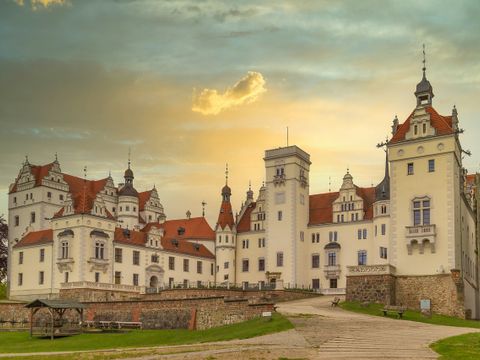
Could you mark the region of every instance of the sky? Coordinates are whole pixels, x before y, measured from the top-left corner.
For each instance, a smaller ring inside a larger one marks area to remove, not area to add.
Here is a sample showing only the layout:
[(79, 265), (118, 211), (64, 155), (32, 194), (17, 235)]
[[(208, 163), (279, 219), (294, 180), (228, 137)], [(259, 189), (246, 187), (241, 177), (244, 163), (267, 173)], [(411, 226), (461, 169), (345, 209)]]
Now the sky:
[(402, 123), (415, 107), (414, 89), (421, 78), (422, 44), (426, 46), (427, 76), (434, 89), (433, 105), (440, 114), (450, 115), (454, 103), (458, 109), (460, 126), (466, 130), (461, 139), (464, 148), (472, 151), (473, 155), (464, 159), (464, 165), (471, 172), (480, 171), (480, 129), (478, 101), (480, 86), (480, 1), (454, 1), (247, 1), (180, 0), (176, 1), (128, 0), (0, 0), (0, 214), (6, 214), (8, 187), (15, 179), (26, 156), (33, 165), (50, 163), (57, 153), (63, 172), (82, 177), (86, 165), (89, 179), (105, 178), (110, 170), (117, 184), (122, 180), (130, 149), (136, 189), (142, 192), (156, 186), (168, 219), (184, 217), (187, 210), (200, 217), (205, 200), (207, 218), (214, 227), (221, 200), (220, 192), (225, 182), (225, 163), (229, 164), (229, 180), (234, 208), (238, 211), (250, 181), (256, 196), (264, 178), (263, 156), (266, 149), (285, 146), (288, 126), (290, 144), (296, 144), (311, 155), (310, 190), (312, 194), (338, 189), (348, 167), (358, 186), (370, 186), (381, 181), (384, 170), (384, 152), (374, 146), (390, 135), (390, 126), (396, 114)]

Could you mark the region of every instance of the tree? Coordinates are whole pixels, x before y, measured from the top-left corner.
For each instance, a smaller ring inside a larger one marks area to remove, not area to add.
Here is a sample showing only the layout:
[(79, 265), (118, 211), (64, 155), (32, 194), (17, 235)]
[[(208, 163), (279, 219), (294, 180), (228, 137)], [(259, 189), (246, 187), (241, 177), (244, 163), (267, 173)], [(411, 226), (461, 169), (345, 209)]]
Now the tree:
[(7, 243), (8, 235), (8, 226), (3, 216), (4, 215), (0, 215), (0, 284), (6, 280), (7, 272), (7, 265), (8, 247)]

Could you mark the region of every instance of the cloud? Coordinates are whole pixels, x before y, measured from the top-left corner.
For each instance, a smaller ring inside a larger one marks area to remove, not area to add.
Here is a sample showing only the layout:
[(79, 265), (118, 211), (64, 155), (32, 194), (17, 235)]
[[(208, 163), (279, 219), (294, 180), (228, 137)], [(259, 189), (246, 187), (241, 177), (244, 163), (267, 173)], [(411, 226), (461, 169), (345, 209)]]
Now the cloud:
[[(38, 10), (43, 8), (47, 8), (53, 6), (61, 5), (65, 5), (67, 4), (67, 0), (30, 0), (30, 4), (32, 9), (34, 10)], [(24, 6), (25, 4), (25, 0), (14, 0), (15, 4), (16, 3), (20, 6)]]
[(258, 72), (249, 71), (246, 76), (239, 81), (232, 87), (228, 88), (222, 95), (217, 90), (205, 88), (199, 94), (194, 90), (192, 109), (192, 111), (199, 112), (205, 115), (215, 115), (231, 107), (249, 103), (256, 101), (260, 95), (266, 91), (265, 86), (266, 82), (262, 74)]

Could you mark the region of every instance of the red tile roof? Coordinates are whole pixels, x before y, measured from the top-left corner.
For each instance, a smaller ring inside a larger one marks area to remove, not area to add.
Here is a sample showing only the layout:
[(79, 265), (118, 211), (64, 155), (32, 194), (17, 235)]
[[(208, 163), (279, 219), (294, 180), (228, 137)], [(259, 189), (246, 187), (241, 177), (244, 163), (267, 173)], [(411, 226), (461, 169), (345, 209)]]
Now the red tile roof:
[[(339, 196), (339, 192), (332, 192), (328, 193), (310, 195), (309, 202), (309, 225), (315, 225), (333, 223), (333, 203)], [(356, 187), (356, 192), (364, 201), (364, 219), (369, 220), (373, 219), (373, 204), (375, 201), (375, 187), (365, 188)]]
[[(436, 135), (443, 135), (452, 134), (454, 131), (452, 127), (452, 117), (439, 115), (433, 107), (429, 106), (425, 108), (426, 112), (430, 114), (430, 118), (431, 124), (436, 130)], [(405, 122), (398, 127), (397, 131), (394, 135), (390, 141), (391, 144), (406, 140), (405, 139), (405, 136), (408, 131), (410, 127), (410, 122), (413, 116), (414, 110), (409, 116)]]
[(227, 225), (231, 228), (230, 229), (234, 226), (235, 222), (231, 205), (232, 204), (228, 201), (222, 201), (221, 207), (219, 213), (217, 224), (221, 229), (224, 229)]
[[(204, 217), (197, 217), (195, 218), (185, 219), (169, 220), (162, 223), (150, 223), (145, 226), (142, 231), (148, 232), (152, 226), (163, 229), (164, 231), (164, 238), (170, 239), (201, 240), (208, 240), (215, 241), (215, 233), (210, 226)], [(179, 235), (178, 231), (180, 227), (184, 229), (184, 234)]]
[(147, 191), (138, 193), (139, 201), (139, 211), (144, 211), (146, 203), (150, 198), (152, 191), (153, 190), (151, 190)]
[(107, 182), (107, 178), (99, 180), (84, 180), (84, 179), (66, 174), (63, 174), (64, 180), (68, 183), (70, 192), (73, 200), (74, 210), (75, 214), (85, 213), (89, 213), (92, 209), (95, 199), (98, 193), (103, 190)]
[(53, 241), (53, 232), (52, 228), (47, 230), (36, 231), (34, 232), (30, 232), (23, 237), (18, 243), (14, 245), (14, 248), (18, 248), (22, 247), (38, 245), (52, 243)]
[(256, 208), (256, 202), (252, 202), (252, 203), (248, 205), (247, 209), (244, 212), (237, 225), (237, 233), (246, 232), (251, 231), (251, 215), (252, 211)]
[(122, 228), (116, 228), (114, 234), (114, 241), (120, 243), (137, 246), (145, 246), (147, 239), (147, 233), (142, 231), (127, 230)]
[[(196, 244), (186, 239), (211, 240), (215, 240), (215, 235), (204, 218), (194, 218), (192, 219), (171, 220), (164, 223), (149, 223), (140, 231), (129, 230), (128, 232), (121, 228), (115, 228), (114, 241), (119, 243), (137, 246), (145, 246), (147, 241), (147, 234), (153, 227), (164, 230), (164, 235), (161, 240), (162, 248), (167, 251), (179, 253), (193, 256), (209, 258), (214, 258), (214, 256), (203, 244)], [(184, 235), (178, 235), (178, 229), (181, 225), (185, 230)], [(207, 234), (205, 223), (210, 230), (210, 234)]]

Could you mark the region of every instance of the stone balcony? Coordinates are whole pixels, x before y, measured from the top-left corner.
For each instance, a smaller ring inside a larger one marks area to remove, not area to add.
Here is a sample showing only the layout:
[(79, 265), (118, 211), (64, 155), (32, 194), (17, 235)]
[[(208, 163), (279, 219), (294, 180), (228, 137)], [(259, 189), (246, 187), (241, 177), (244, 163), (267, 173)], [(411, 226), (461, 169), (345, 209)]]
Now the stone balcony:
[(73, 271), (74, 258), (58, 258), (56, 262), (57, 266), (60, 271)]
[(418, 247), (419, 253), (423, 254), (426, 246), (430, 246), (431, 253), (435, 253), (436, 237), (436, 225), (435, 224), (431, 225), (406, 226), (406, 240), (408, 253), (409, 255), (413, 254), (414, 249)]
[(329, 279), (334, 279), (339, 278), (341, 272), (341, 268), (340, 265), (325, 265), (324, 268), (324, 273), (326, 278)]
[(395, 267), (389, 264), (380, 264), (378, 265), (365, 265), (351, 266), (347, 266), (347, 276), (355, 276), (376, 275), (395, 275), (396, 271)]
[(407, 226), (406, 229), (406, 237), (409, 238), (416, 238), (431, 237), (436, 235), (436, 225), (432, 224), (434, 225), (427, 225)]

